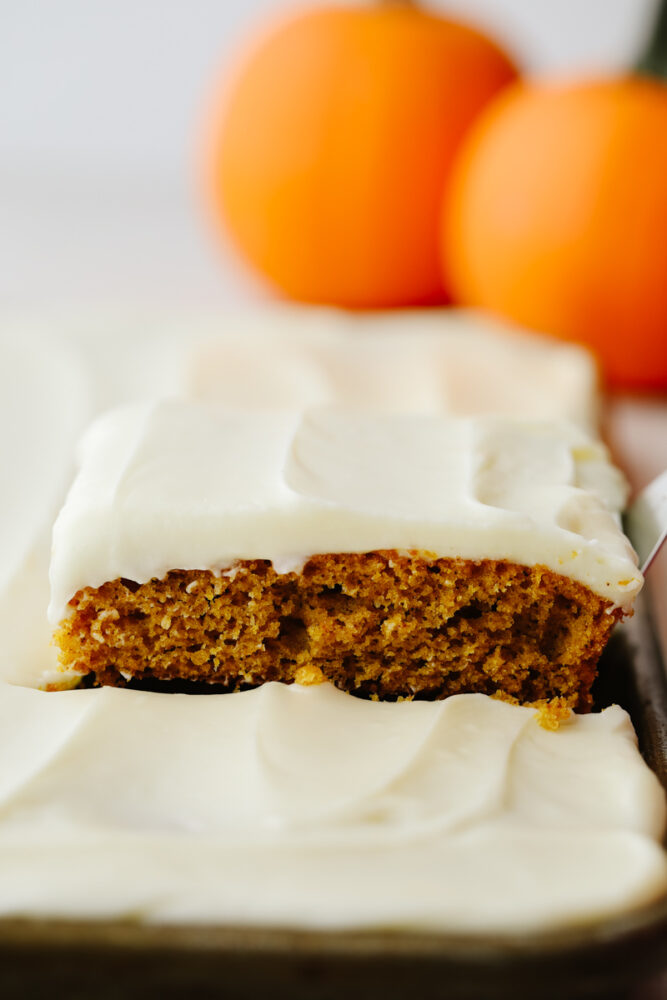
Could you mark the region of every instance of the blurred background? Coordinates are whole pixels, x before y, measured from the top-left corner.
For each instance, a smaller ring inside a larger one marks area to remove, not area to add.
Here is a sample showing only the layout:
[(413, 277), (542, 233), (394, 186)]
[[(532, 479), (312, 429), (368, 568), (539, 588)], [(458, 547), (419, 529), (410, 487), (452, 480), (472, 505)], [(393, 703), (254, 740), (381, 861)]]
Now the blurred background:
[[(0, 316), (88, 308), (149, 306), (215, 308), (261, 292), (230, 255), (225, 259), (204, 215), (196, 173), (206, 103), (232, 49), (259, 18), (290, 6), (277, 0), (15, 0), (0, 0)], [(451, 0), (429, 4), (490, 30), (532, 75), (614, 71), (630, 64), (643, 46), (656, 8), (655, 0)]]

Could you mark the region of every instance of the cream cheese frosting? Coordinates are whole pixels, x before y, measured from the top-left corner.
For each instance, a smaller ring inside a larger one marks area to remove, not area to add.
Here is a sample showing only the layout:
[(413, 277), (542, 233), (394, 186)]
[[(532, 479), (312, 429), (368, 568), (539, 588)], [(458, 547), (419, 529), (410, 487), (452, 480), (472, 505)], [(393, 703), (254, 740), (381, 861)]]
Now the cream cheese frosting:
[(237, 409), (286, 407), (301, 408), (328, 403), (380, 411), (465, 415), (488, 414), (569, 420), (592, 434), (597, 434), (599, 410), (596, 367), (592, 357), (584, 348), (527, 332), (479, 312), (452, 308), (353, 313), (334, 309), (273, 304), (269, 307), (230, 312), (216, 334), (195, 345), (185, 366), (187, 391), (192, 396)]
[(430, 415), (353, 413), (324, 408), (302, 411), (232, 412), (212, 404), (169, 400), (115, 410), (94, 423), (83, 442), (80, 471), (54, 528), (49, 618), (53, 624), (65, 617), (67, 602), (79, 589), (123, 577), (142, 583), (176, 568), (224, 570), (240, 559), (270, 559), (279, 571), (298, 567), (309, 555), (331, 552), (362, 552), (380, 549), (421, 550), (443, 557), (503, 559), (526, 565), (541, 565), (579, 581), (617, 606), (628, 609), (642, 584), (635, 556), (616, 521), (626, 493), (622, 475), (610, 464), (604, 447), (566, 423), (529, 423), (508, 418), (452, 418)]
[(85, 377), (77, 355), (25, 334), (19, 341), (0, 336), (0, 397), (4, 418), (0, 423), (0, 462), (2, 470), (2, 497), (0, 511), (0, 595), (10, 588), (17, 573), (21, 571), (40, 533), (48, 530), (63, 500), (72, 471), (74, 445), (88, 417), (89, 402)]
[[(34, 331), (23, 329), (14, 337), (7, 328), (0, 337), (0, 465), (3, 477), (0, 492), (0, 645), (0, 678), (16, 683), (41, 684), (57, 673), (56, 652), (48, 646), (50, 632), (45, 613), (49, 598), (48, 563), (52, 522), (63, 503), (74, 469), (74, 445), (90, 417), (91, 401), (86, 373), (78, 355), (61, 344), (37, 336)], [(29, 627), (22, 627), (26, 608), (31, 616)]]
[(157, 694), (110, 688), (49, 693), (0, 684), (0, 911), (1, 915), (127, 917), (157, 922), (183, 921), (333, 928), (393, 927), (472, 931), (550, 928), (598, 919), (653, 900), (667, 890), (667, 865), (657, 842), (665, 825), (665, 802), (659, 784), (640, 758), (628, 716), (617, 706), (592, 716), (572, 716), (555, 734), (539, 727), (534, 712), (477, 695), (458, 695), (441, 702), (373, 703), (353, 698), (326, 684), (307, 688), (272, 683), (241, 694), (200, 696)]

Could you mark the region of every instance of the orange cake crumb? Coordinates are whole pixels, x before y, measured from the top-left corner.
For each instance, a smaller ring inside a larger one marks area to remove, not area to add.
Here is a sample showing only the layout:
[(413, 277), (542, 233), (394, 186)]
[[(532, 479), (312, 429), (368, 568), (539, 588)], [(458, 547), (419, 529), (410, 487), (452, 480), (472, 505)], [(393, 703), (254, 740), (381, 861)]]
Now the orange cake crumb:
[(219, 690), (235, 690), (273, 680), (313, 684), (327, 679), (343, 690), (371, 698), (440, 698), (460, 692), (482, 692), (525, 704), (550, 703), (542, 712), (541, 724), (554, 725), (570, 708), (588, 711), (598, 658), (621, 611), (577, 582), (541, 566), (528, 567), (504, 561), (433, 558), (422, 553), (390, 550), (358, 554), (329, 554), (310, 557), (300, 572), (277, 573), (268, 560), (245, 560), (219, 575), (203, 570), (173, 570), (163, 578), (140, 584), (123, 578), (79, 591), (70, 602), (70, 614), (55, 634), (62, 666), (86, 676), (87, 683), (116, 685), (182, 681), (203, 683)]

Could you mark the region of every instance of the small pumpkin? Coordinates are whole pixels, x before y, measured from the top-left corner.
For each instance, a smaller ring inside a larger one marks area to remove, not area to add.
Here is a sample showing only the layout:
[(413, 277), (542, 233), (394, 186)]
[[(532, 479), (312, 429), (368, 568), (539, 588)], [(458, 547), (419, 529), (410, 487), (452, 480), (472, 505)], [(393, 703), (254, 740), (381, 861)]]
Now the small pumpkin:
[(443, 270), (459, 303), (486, 308), (533, 328), (588, 344), (599, 354), (609, 384), (637, 388), (667, 388), (667, 84), (631, 75), (623, 78), (560, 84), (529, 84), (513, 87), (478, 120), (462, 147), (442, 215)]
[(335, 6), (309, 9), (270, 28), (245, 51), (213, 114), (206, 157), (213, 215), (227, 230), (247, 261), (285, 295), (299, 300), (353, 307), (378, 307), (439, 302), (446, 297), (439, 261), (438, 216), (442, 192), (460, 139), (484, 105), (517, 74), (509, 58), (483, 34), (412, 5), (393, 2), (366, 6)]

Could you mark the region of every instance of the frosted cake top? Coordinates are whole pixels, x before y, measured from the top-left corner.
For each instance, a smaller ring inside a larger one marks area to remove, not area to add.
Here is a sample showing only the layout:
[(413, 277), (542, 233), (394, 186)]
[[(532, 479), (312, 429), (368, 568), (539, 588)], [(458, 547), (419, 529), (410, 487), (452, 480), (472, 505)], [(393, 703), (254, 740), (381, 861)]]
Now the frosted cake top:
[(566, 423), (528, 423), (508, 418), (453, 418), (429, 415), (352, 413), (323, 408), (301, 411), (231, 412), (212, 404), (170, 400), (120, 408), (99, 419), (86, 434), (81, 451), (82, 467), (53, 530), (51, 622), (64, 618), (67, 602), (79, 589), (123, 577), (142, 583), (174, 569), (228, 569), (237, 559), (270, 559), (279, 572), (299, 568), (310, 555), (333, 552), (362, 552), (380, 549), (421, 550), (432, 556), (506, 560), (526, 565), (541, 565), (580, 582), (615, 605), (628, 610), (642, 583), (633, 551), (617, 524), (626, 491), (622, 475), (610, 464), (605, 447)]

